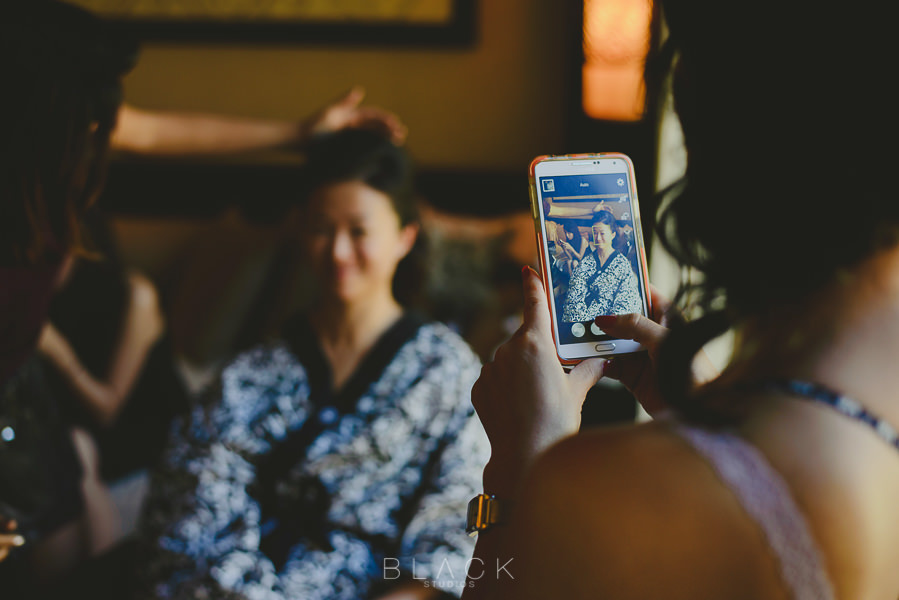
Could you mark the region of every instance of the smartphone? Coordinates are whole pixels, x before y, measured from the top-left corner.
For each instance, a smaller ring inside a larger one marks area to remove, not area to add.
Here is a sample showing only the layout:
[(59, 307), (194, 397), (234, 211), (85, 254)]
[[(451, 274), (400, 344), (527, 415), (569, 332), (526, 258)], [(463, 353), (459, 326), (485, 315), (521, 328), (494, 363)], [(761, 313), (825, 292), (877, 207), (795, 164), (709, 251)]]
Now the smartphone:
[(651, 306), (647, 269), (632, 160), (620, 153), (592, 154), (536, 157), (531, 163), (529, 170), (530, 197), (536, 232), (542, 278), (552, 316), (553, 335), (559, 360), (568, 367), (588, 358), (630, 353), (644, 350), (640, 344), (632, 340), (616, 339), (606, 334), (593, 323), (595, 316), (632, 313), (651, 315)]

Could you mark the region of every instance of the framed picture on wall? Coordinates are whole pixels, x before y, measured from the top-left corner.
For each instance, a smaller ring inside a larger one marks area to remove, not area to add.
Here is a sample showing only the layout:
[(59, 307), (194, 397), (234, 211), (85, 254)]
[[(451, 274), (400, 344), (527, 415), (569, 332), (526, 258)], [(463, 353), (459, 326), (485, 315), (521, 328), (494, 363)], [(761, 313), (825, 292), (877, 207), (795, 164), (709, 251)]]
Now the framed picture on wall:
[(151, 41), (179, 41), (362, 45), (405, 46), (469, 46), (475, 41), (476, 0), (65, 0), (119, 23), (139, 39)]

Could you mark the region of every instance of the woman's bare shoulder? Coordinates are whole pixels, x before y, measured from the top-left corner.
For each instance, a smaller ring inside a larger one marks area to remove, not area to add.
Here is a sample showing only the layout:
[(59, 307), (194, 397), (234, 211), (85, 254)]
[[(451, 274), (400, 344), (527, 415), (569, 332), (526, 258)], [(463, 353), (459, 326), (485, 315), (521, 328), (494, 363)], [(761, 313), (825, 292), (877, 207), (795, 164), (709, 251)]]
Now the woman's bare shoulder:
[(511, 520), (510, 545), (518, 554), (521, 573), (541, 573), (538, 586), (522, 586), (522, 597), (705, 598), (777, 598), (783, 595), (777, 569), (754, 522), (747, 517), (736, 498), (718, 479), (712, 468), (664, 423), (597, 430), (565, 439), (537, 459)]

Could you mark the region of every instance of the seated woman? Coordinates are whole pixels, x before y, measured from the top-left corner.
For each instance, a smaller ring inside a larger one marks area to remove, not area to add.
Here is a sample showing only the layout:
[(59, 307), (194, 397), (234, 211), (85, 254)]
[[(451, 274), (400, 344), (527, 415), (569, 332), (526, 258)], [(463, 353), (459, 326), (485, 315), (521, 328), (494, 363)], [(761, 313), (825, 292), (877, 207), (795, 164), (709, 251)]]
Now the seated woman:
[[(219, 383), (175, 436), (163, 468), (154, 476), (144, 531), (152, 547), (144, 569), (148, 593), (163, 597), (219, 597), (223, 591), (247, 598), (366, 598), (375, 581), (408, 585), (425, 594), (442, 588), (460, 594), (466, 562), (473, 548), (463, 530), (466, 501), (480, 486), (480, 474), (488, 453), (486, 437), (470, 406), (470, 391), (481, 363), (461, 338), (441, 324), (428, 323), (403, 310), (391, 290), (398, 264), (413, 248), (418, 230), (407, 161), (401, 150), (379, 135), (350, 129), (316, 141), (308, 151), (306, 199), (302, 211), (307, 259), (318, 288), (310, 309), (287, 325), (283, 340), (245, 352), (224, 369)], [(442, 579), (426, 587), (410, 578)]]
[(612, 212), (608, 210), (599, 210), (594, 214), (593, 225), (593, 251), (585, 253), (583, 259), (572, 275), (564, 304), (562, 320), (566, 322), (579, 322), (588, 321), (600, 315), (639, 313), (643, 310), (636, 276), (629, 260), (618, 249), (618, 243), (624, 241), (623, 236), (619, 235), (617, 222)]

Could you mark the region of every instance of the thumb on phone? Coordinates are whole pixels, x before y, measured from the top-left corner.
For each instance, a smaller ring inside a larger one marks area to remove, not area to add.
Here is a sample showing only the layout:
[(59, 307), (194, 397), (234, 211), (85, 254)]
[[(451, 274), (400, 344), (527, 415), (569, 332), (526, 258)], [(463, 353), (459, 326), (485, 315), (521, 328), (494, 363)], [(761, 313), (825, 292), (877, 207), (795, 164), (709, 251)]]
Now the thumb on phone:
[(582, 361), (578, 364), (569, 372), (568, 377), (572, 391), (579, 397), (586, 397), (587, 392), (602, 378), (608, 360), (603, 358), (593, 358)]
[(633, 340), (641, 344), (651, 353), (655, 352), (667, 334), (668, 329), (646, 317), (635, 313), (620, 315), (605, 315), (597, 316), (594, 321), (598, 327), (611, 336), (616, 338)]

